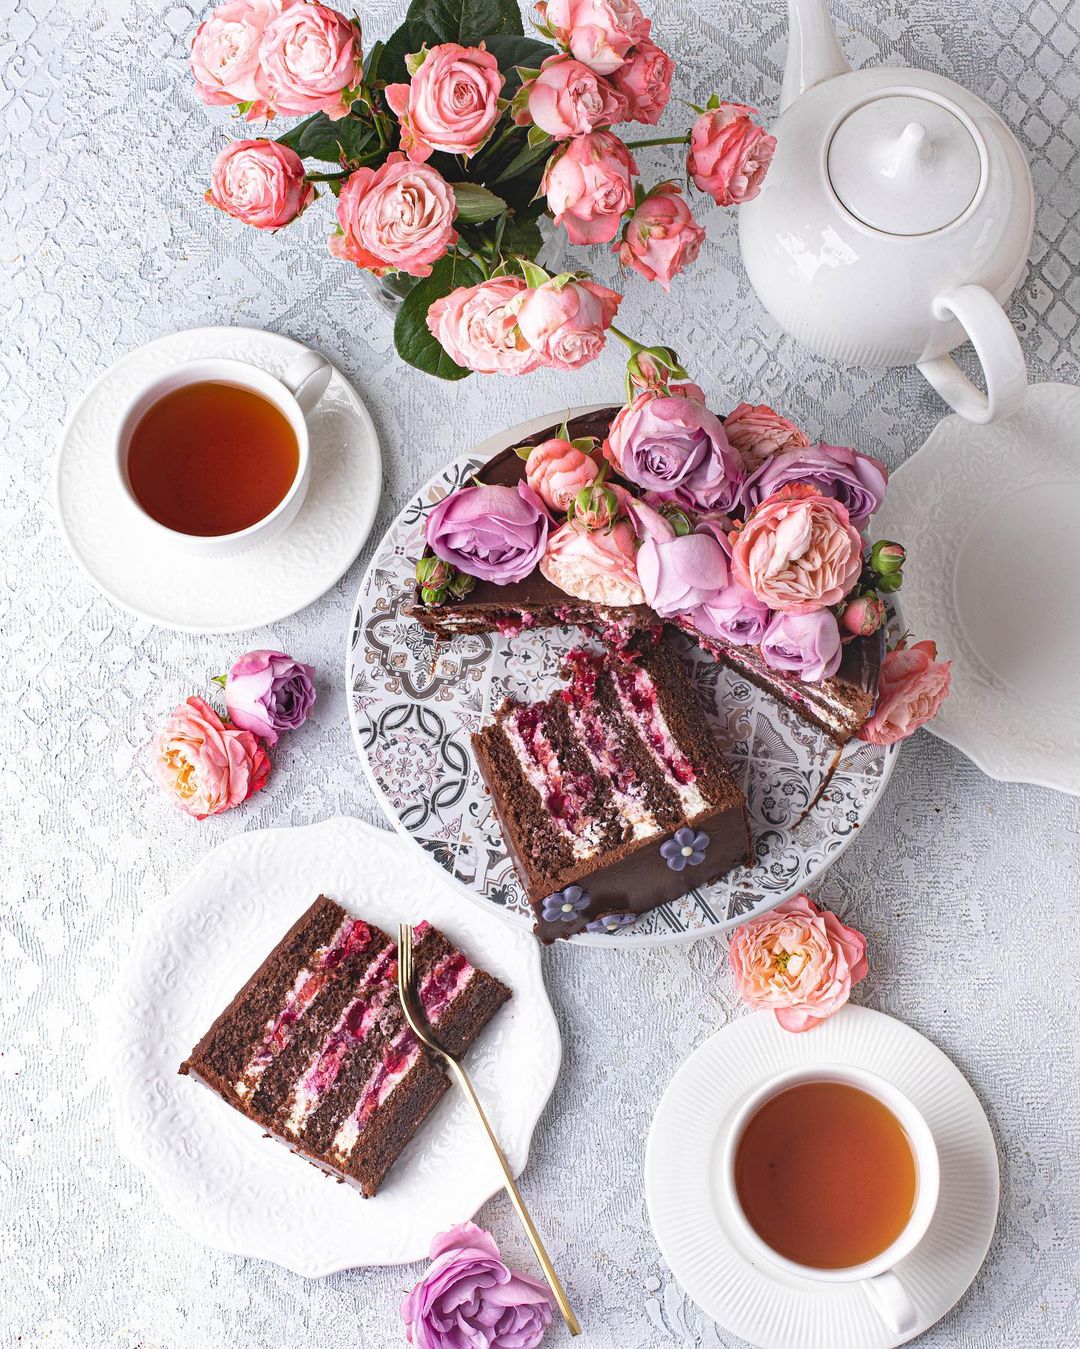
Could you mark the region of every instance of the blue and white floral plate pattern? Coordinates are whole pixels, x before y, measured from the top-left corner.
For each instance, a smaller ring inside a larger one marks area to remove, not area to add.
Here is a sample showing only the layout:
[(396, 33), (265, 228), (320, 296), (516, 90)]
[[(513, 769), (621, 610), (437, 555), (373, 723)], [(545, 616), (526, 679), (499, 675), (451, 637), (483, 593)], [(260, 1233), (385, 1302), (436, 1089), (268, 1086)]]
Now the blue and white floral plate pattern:
[[(539, 417), (492, 438), (455, 461), (416, 494), (380, 543), (357, 596), (347, 656), (347, 681), (354, 738), (377, 795), (394, 827), (418, 845), (469, 897), (519, 923), (531, 925), (532, 916), (472, 754), (470, 739), (508, 694), (535, 701), (557, 688), (564, 655), (587, 639), (579, 629), (547, 629), (514, 635), (464, 635), (439, 643), (408, 616), (414, 565), (423, 550), (424, 521), (433, 506), (498, 452), (558, 419), (559, 413)], [(852, 741), (822, 791), (836, 752), (833, 743), (739, 676), (687, 643), (683, 645), (695, 683), (714, 716), (729, 764), (747, 796), (758, 860), (647, 914), (631, 925), (571, 938), (576, 944), (603, 945), (686, 941), (730, 929), (753, 914), (771, 908), (816, 879), (851, 842), (876, 805), (892, 769), (897, 751)]]

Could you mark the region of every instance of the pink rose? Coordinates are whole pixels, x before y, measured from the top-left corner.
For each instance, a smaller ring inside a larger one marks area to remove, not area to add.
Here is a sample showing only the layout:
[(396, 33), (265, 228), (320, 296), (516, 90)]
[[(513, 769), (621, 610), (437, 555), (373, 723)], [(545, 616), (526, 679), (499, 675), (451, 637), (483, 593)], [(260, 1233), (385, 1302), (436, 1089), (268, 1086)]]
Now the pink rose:
[(526, 464), (526, 475), (528, 483), (547, 505), (557, 512), (565, 513), (578, 492), (594, 482), (599, 472), (597, 461), (589, 454), (573, 445), (570, 441), (556, 437), (542, 442), (531, 449)]
[(190, 64), (198, 96), (207, 105), (251, 103), (248, 120), (272, 115), (268, 105), (270, 90), (258, 55), (265, 27), (293, 0), (228, 0), (215, 8), (199, 27), (192, 42)]
[(648, 124), (657, 124), (670, 98), (670, 86), (675, 64), (671, 57), (646, 36), (636, 42), (623, 66), (616, 70), (611, 78), (615, 88), (627, 98), (629, 119)]
[(864, 594), (849, 601), (844, 607), (840, 617), (843, 630), (850, 636), (869, 636), (881, 628), (887, 618), (884, 602), (875, 594)]
[(627, 224), (621, 241), (613, 246), (622, 264), (633, 268), (649, 281), (658, 281), (667, 292), (673, 277), (697, 258), (705, 232), (695, 221), (677, 183), (670, 181), (653, 190), (636, 209)]
[(874, 712), (858, 733), (860, 739), (874, 744), (889, 745), (908, 737), (934, 717), (949, 691), (951, 680), (951, 662), (938, 662), (936, 644), (931, 640), (923, 640), (908, 648), (901, 645), (886, 655), (881, 667), (877, 703)]
[(535, 124), (555, 139), (566, 139), (624, 120), (627, 115), (627, 99), (602, 77), (568, 55), (561, 53), (544, 59), (538, 76), (525, 82), (514, 100), (513, 120), (519, 125)]
[(540, 562), (540, 570), (549, 581), (571, 596), (606, 605), (623, 607), (643, 603), (644, 595), (638, 579), (635, 559), (636, 539), (634, 528), (628, 520), (619, 520), (610, 531), (591, 531), (570, 521), (563, 525), (549, 538), (546, 551)]
[(636, 561), (638, 577), (649, 605), (662, 617), (689, 612), (708, 602), (729, 586), (729, 572), (725, 550), (710, 532), (695, 533), (679, 536), (664, 518), (641, 503), (636, 503), (632, 509), (639, 530), (643, 535)]
[(573, 244), (605, 243), (611, 241), (618, 231), (621, 215), (633, 205), (633, 179), (638, 169), (625, 144), (609, 131), (597, 131), (576, 137), (548, 159), (541, 185), (556, 223), (564, 225)]
[(238, 729), (223, 721), (211, 707), (198, 697), (191, 697), (175, 709), (153, 742), (153, 772), (159, 783), (174, 795), (183, 810), (200, 820), (238, 805), (266, 785), (270, 769), (269, 759), (251, 732)]
[(733, 577), (772, 609), (789, 614), (805, 614), (839, 603), (857, 582), (862, 568), (862, 540), (843, 505), (809, 485), (791, 484), (767, 499), (753, 511), (743, 527), (732, 539)]
[(718, 107), (708, 110), (698, 117), (692, 129), (686, 169), (698, 188), (712, 196), (719, 206), (738, 204), (757, 196), (776, 147), (776, 138), (751, 121), (750, 114), (756, 110), (741, 104), (721, 102)]
[(751, 405), (741, 401), (725, 418), (724, 425), (729, 441), (741, 454), (749, 471), (753, 471), (770, 456), (783, 450), (805, 448), (810, 444), (808, 437), (790, 421), (766, 405)]
[(401, 145), (412, 161), (425, 161), (435, 150), (471, 157), (484, 145), (501, 113), (498, 100), (503, 81), (496, 59), (482, 47), (466, 47), (454, 42), (435, 46), (411, 59), (422, 61), (408, 84), (388, 85), (385, 90), (386, 102), (398, 117), (402, 130)]
[(452, 224), (456, 208), (454, 192), (437, 171), (424, 164), (411, 164), (400, 152), (392, 152), (380, 169), (361, 168), (350, 174), (338, 198), (337, 211), (341, 232), (329, 239), (330, 252), (378, 275), (397, 270), (419, 277), (430, 275), (431, 265), (458, 240)]
[(306, 181), (303, 162), (294, 151), (271, 140), (245, 140), (230, 143), (217, 157), (211, 171), (211, 187), (205, 194), (206, 201), (232, 216), (256, 228), (274, 230), (291, 222), (315, 199), (315, 189)]
[(817, 906), (807, 895), (801, 893), (735, 929), (729, 941), (728, 955), (739, 995), (754, 1009), (772, 1009), (781, 1028), (794, 1032), (807, 1031), (838, 1010), (848, 1001), (852, 986), (867, 976), (866, 939), (860, 932), (843, 924), (834, 914)]
[(563, 47), (568, 48), (576, 59), (602, 75), (609, 75), (621, 66), (635, 43), (648, 36), (650, 28), (635, 0), (542, 0), (536, 6), (545, 27)]
[(359, 24), (350, 21), (337, 11), (319, 3), (293, 3), (267, 25), (260, 45), (259, 56), (276, 110), (283, 113), (304, 114), (324, 111), (333, 121), (346, 116), (352, 101), (352, 91), (362, 80), (362, 51)]
[(522, 336), (518, 327), (516, 302), (530, 290), (523, 278), (502, 276), (468, 287), (460, 287), (433, 302), (426, 317), (428, 329), (451, 358), (459, 365), (476, 372), (515, 375), (529, 373), (541, 364), (539, 357)]
[(604, 347), (606, 330), (613, 322), (622, 297), (598, 283), (584, 280), (554, 278), (527, 292), (518, 309), (518, 324), (521, 334), (546, 366), (562, 369), (575, 369), (596, 358)]

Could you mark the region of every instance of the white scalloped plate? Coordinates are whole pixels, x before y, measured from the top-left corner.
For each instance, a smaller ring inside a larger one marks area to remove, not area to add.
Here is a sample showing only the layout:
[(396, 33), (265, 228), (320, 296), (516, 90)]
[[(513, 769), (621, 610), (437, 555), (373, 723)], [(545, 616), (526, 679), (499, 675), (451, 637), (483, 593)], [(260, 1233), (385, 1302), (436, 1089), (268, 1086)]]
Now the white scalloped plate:
[(543, 984), (537, 942), (529, 935), (461, 903), (450, 887), (437, 882), (414, 850), (391, 833), (352, 819), (339, 818), (304, 827), (246, 832), (227, 841), (207, 856), (170, 896), (143, 912), (102, 1028), (118, 1146), (148, 1177), (164, 1210), (193, 1237), (230, 1252), (270, 1260), (311, 1278), (360, 1265), (405, 1263), (425, 1258), (434, 1234), (470, 1217), (501, 1185), (501, 1173), (464, 1098), (453, 1088), (409, 1145), (377, 1196), (368, 1200), (269, 1139), (207, 1088), (176, 1072), (186, 1053), (301, 912), (322, 892), (395, 935), (397, 922), (428, 918), (477, 964), (502, 978), (514, 992), (469, 1054), (470, 1072), (516, 1175), (525, 1167), (533, 1129), (552, 1091), (561, 1061), (561, 1039)]
[(125, 355), (95, 381), (70, 414), (58, 447), (54, 480), (54, 504), (61, 530), (74, 558), (91, 582), (114, 603), (158, 625), (191, 632), (237, 632), (276, 622), (314, 602), (344, 574), (362, 548), (374, 520), (380, 497), (382, 471), (378, 438), (369, 412), (351, 385), (336, 369), (327, 390), (309, 419), (312, 466), (311, 486), (295, 519), (283, 533), (236, 556), (222, 559), (178, 557), (166, 548), (149, 546), (113, 471), (113, 433), (119, 413), (139, 384), (181, 362), (208, 356), (246, 360), (278, 376), (307, 348), (291, 338), (250, 328), (208, 327), (169, 334)]
[[(687, 1059), (670, 1082), (657, 1108), (645, 1150), (645, 1190), (651, 1224), (662, 1254), (688, 1295), (726, 1330), (762, 1349), (890, 1349), (926, 1331), (960, 1299), (981, 1267), (995, 1228), (999, 1198), (999, 1165), (991, 1128), (977, 1097), (959, 1070), (936, 1046), (902, 1022), (878, 1012), (851, 1004), (806, 1034), (782, 1031), (769, 1011), (743, 1016), (712, 1036)], [(777, 1073), (818, 1063), (851, 1064), (877, 1073), (898, 1086), (922, 1112), (934, 1135), (941, 1163), (941, 1187), (937, 1210), (924, 1240), (896, 1268), (917, 1309), (919, 1320), (911, 1334), (898, 1339), (885, 1325), (863, 1288), (856, 1284), (822, 1284), (783, 1273), (754, 1254), (735, 1228), (715, 1182), (720, 1144), (729, 1118), (754, 1088)]]
[(1023, 781), (1080, 794), (1080, 486), (1080, 389), (1065, 384), (1031, 385), (1022, 410), (1004, 422), (982, 427), (954, 415), (941, 420), (921, 449), (892, 475), (887, 500), (875, 520), (876, 536), (899, 538), (909, 549), (903, 592), (905, 618), (915, 638), (935, 638), (941, 655), (953, 659), (952, 692), (928, 729), (966, 754), (988, 775), (1000, 781)]

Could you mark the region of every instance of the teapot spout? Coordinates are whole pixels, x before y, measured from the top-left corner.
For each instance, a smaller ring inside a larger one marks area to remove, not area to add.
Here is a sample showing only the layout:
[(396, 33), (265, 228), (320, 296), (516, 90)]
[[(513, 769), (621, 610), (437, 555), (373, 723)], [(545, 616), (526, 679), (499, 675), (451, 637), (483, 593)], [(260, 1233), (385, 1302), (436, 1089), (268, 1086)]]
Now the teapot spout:
[(851, 69), (839, 46), (829, 13), (826, 0), (788, 0), (789, 24), (789, 43), (781, 92), (780, 111), (784, 110), (809, 89)]

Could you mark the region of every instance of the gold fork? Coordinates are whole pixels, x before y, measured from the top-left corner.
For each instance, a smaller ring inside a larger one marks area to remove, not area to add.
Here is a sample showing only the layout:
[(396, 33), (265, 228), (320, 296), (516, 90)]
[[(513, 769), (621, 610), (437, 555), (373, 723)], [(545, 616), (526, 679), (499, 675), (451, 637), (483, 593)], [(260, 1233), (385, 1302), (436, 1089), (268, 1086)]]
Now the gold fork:
[(472, 1084), (459, 1058), (439, 1043), (428, 1021), (417, 990), (412, 926), (402, 923), (399, 927), (398, 952), (398, 988), (401, 1005), (407, 1022), (421, 1044), (447, 1066), (471, 1104), (482, 1125), (503, 1173), (505, 1187), (529, 1238), (539, 1263), (571, 1336), (577, 1336), (581, 1329), (542, 1241), (516, 1185), (513, 1175)]

